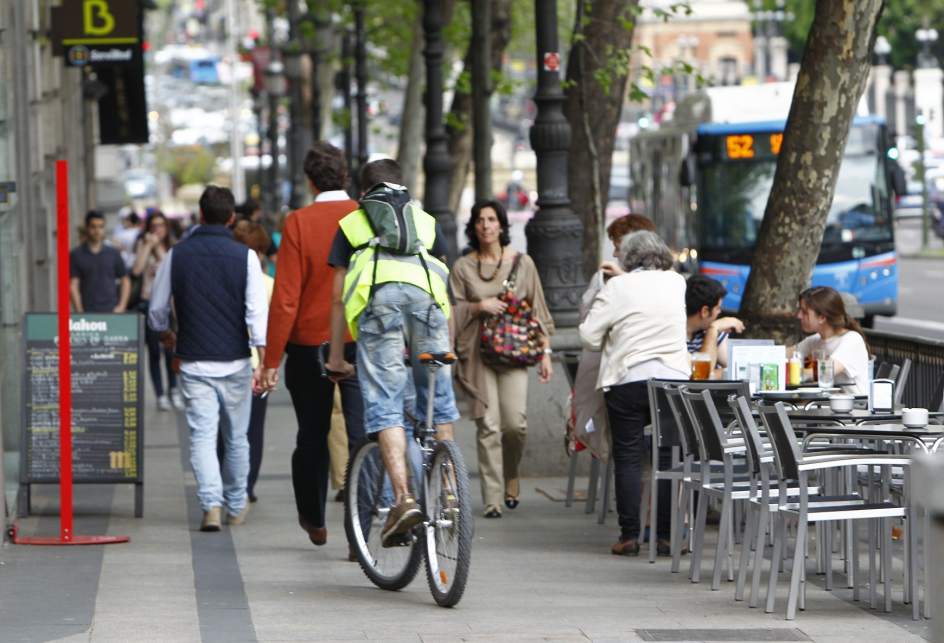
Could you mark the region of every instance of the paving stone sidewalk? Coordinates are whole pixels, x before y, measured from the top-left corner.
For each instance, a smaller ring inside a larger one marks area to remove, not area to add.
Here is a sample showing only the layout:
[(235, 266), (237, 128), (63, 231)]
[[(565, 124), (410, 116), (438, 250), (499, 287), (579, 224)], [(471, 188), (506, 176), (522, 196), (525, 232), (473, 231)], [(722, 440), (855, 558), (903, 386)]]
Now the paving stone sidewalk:
[[(524, 480), (521, 506), (500, 520), (477, 519), (471, 578), (460, 606), (449, 610), (435, 607), (422, 574), (407, 589), (393, 594), (373, 588), (356, 564), (347, 562), (340, 504), (330, 503), (328, 545), (314, 549), (297, 525), (289, 469), (296, 422), (286, 394), (278, 391), (270, 400), (262, 474), (248, 523), (216, 534), (198, 533), (199, 512), (194, 495), (182, 415), (155, 412), (148, 400), (145, 449), (145, 518), (134, 519), (131, 487), (87, 486), (76, 488), (76, 533), (130, 534), (130, 544), (99, 547), (31, 547), (10, 545), (0, 548), (0, 642), (61, 640), (72, 642), (185, 641), (189, 642), (378, 640), (387, 641), (544, 641), (733, 640), (898, 641), (929, 639), (928, 622), (913, 623), (898, 594), (893, 614), (876, 613), (851, 600), (851, 590), (824, 591), (812, 571), (806, 611), (789, 623), (782, 616), (786, 587), (783, 581), (776, 615), (734, 603), (732, 583), (713, 593), (706, 583), (691, 585), (685, 573), (670, 575), (665, 558), (650, 566), (645, 558), (617, 558), (608, 553), (616, 534), (614, 515), (602, 527), (579, 506), (563, 507), (564, 478)], [(56, 534), (57, 489), (36, 487), (33, 516), (18, 523), (24, 533)], [(474, 426), (466, 422), (458, 427), (459, 440), (471, 470), (475, 470)]]

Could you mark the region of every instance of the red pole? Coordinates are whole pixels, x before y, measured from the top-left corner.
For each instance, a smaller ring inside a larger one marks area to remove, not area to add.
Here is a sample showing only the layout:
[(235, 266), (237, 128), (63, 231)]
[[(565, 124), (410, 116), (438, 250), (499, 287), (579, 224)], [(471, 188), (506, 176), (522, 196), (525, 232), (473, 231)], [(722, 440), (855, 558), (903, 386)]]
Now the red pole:
[(59, 378), (60, 422), (60, 541), (71, 542), (73, 535), (73, 501), (71, 425), (72, 421), (71, 374), (71, 352), (69, 327), (70, 311), (69, 293), (70, 287), (69, 230), (68, 181), (68, 161), (58, 160), (56, 164), (57, 220), (58, 296)]

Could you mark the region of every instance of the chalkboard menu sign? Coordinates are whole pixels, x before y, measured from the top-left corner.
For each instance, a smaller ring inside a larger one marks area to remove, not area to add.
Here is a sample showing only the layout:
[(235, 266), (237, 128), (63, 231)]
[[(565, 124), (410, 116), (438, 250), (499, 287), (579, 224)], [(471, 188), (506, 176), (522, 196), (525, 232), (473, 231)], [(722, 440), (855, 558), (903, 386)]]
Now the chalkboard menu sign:
[[(73, 478), (75, 483), (132, 483), (136, 485), (136, 515), (140, 515), (141, 485), (143, 481), (143, 317), (136, 314), (94, 314), (74, 313), (69, 317), (72, 358), (72, 422)], [(23, 426), (24, 433), (21, 451), (21, 483), (26, 486), (26, 508), (29, 504), (28, 487), (29, 483), (57, 483), (59, 476), (59, 411), (58, 328), (56, 314), (30, 313), (25, 316), (23, 336), (25, 340)]]

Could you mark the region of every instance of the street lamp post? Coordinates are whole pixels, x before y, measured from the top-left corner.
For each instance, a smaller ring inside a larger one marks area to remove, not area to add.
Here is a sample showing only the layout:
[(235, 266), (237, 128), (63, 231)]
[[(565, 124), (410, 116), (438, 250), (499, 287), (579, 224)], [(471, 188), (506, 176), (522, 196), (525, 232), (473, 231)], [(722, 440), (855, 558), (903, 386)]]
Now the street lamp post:
[[(281, 61), (273, 57), (265, 71), (266, 94), (268, 95), (268, 123), (267, 130), (271, 160), (269, 170), (269, 184), (271, 188), (269, 192), (270, 201), (268, 211), (270, 216), (275, 217), (281, 208), (282, 194), (280, 179), (279, 120), (278, 112), (279, 102), (285, 91), (284, 67)], [(275, 55), (275, 47), (270, 47), (271, 55)]]
[(450, 264), (457, 258), (456, 220), (448, 204), (449, 178), (452, 165), (448, 152), (447, 139), (443, 121), (443, 87), (442, 64), (444, 48), (442, 33), (443, 21), (441, 0), (423, 0), (423, 25), (425, 40), (424, 56), (426, 64), (425, 121), (426, 151), (423, 162), (425, 178), (424, 208), (439, 222), (448, 246), (448, 260)]
[(352, 121), (353, 115), (352, 108), (350, 63), (351, 59), (352, 40), (350, 31), (345, 29), (342, 37), (341, 68), (336, 77), (336, 86), (342, 97), (344, 109), (344, 123), (343, 136), (345, 156), (348, 168), (349, 180), (356, 192), (359, 188), (353, 169), (353, 138)]
[[(368, 162), (367, 94), (366, 38), (364, 22), (364, 9), (363, 2), (357, 2), (354, 7), (355, 29), (355, 78), (357, 86), (356, 104), (357, 116), (357, 149), (358, 171)], [(360, 187), (365, 190), (365, 185)]]
[(548, 305), (559, 327), (576, 326), (578, 319), (578, 305), (585, 286), (582, 261), (583, 226), (571, 207), (568, 194), (568, 151), (571, 137), (570, 126), (563, 113), (564, 94), (561, 87), (556, 0), (535, 0), (538, 83), (534, 100), (538, 110), (530, 132), (530, 141), (536, 155), (538, 191), (537, 211), (525, 228), (529, 254), (536, 263)]
[(938, 40), (938, 33), (936, 29), (930, 28), (926, 27), (916, 30), (916, 38), (921, 45), (921, 50), (918, 56), (918, 68), (929, 68), (936, 67), (938, 63), (931, 51), (932, 44)]

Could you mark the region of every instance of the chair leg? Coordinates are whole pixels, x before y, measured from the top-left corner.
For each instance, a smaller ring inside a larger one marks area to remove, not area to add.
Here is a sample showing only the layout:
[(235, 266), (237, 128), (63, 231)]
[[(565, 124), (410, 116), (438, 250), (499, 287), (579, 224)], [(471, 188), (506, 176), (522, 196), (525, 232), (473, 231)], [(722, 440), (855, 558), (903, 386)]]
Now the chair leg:
[(893, 575), (891, 549), (890, 518), (881, 518), (882, 540), (882, 567), (884, 571), (883, 593), (884, 603), (884, 612), (891, 612), (892, 607), (891, 586)]
[(693, 583), (700, 583), (702, 554), (707, 513), (707, 507), (709, 500), (708, 495), (703, 491), (699, 495), (697, 513), (694, 530), (693, 547), (691, 555), (690, 570), (690, 578)]
[(598, 459), (594, 457), (591, 461), (591, 466), (587, 491), (587, 495), (585, 509), (585, 513), (590, 514), (594, 512), (600, 473), (600, 463)]
[(774, 537), (770, 572), (768, 582), (768, 589), (765, 612), (772, 613), (774, 610), (776, 595), (776, 590), (782, 553), (786, 536), (785, 520), (782, 514), (778, 513), (776, 517), (776, 527)]
[(809, 539), (807, 538), (804, 543), (802, 563), (800, 569), (800, 585), (798, 595), (798, 604), (797, 606), (800, 611), (805, 611), (806, 607), (807, 573), (807, 567), (806, 563), (809, 557)]
[(577, 458), (579, 453), (575, 452), (570, 455), (569, 462), (567, 487), (566, 490), (565, 507), (572, 507), (575, 495), (575, 484), (578, 461)]
[(822, 547), (825, 560), (825, 587), (826, 591), (832, 591), (833, 587), (832, 553), (833, 539), (833, 523), (827, 520), (823, 525), (824, 542)]
[(655, 563), (656, 557), (656, 541), (655, 532), (657, 531), (658, 513), (658, 480), (656, 470), (653, 469), (652, 481), (650, 491), (649, 514), (650, 533), (649, 546), (649, 560), (650, 564)]
[(715, 552), (711, 589), (716, 592), (720, 587), (721, 575), (727, 552), (730, 534), (730, 522), (732, 519), (732, 510), (733, 500), (727, 496), (722, 500), (722, 508), (718, 532), (718, 540)]
[(760, 508), (754, 535), (753, 534), (755, 548), (754, 553), (754, 561), (751, 590), (749, 602), (749, 607), (756, 607), (758, 602), (760, 587), (760, 582), (764, 558), (765, 540), (769, 522), (769, 509), (764, 503)]
[[(682, 531), (687, 503), (689, 495), (687, 486), (684, 482), (679, 481), (676, 487), (676, 491), (672, 497), (675, 504), (673, 512), (673, 528), (671, 549), (672, 553), (671, 572), (678, 573), (680, 569), (680, 561), (682, 546)], [(690, 540), (691, 529), (689, 529), (689, 542)]]
[(796, 536), (793, 565), (790, 575), (790, 585), (786, 613), (786, 620), (793, 620), (795, 617), (800, 589), (800, 585), (805, 565), (805, 560), (807, 529), (807, 524), (805, 515), (801, 512), (796, 531)]
[(913, 620), (919, 620), (918, 568), (917, 557), (918, 553), (917, 546), (917, 510), (912, 502), (909, 507), (909, 513), (907, 519), (908, 536), (907, 545), (907, 563), (910, 571), (909, 582), (909, 588), (912, 601), (912, 616)]
[(859, 565), (858, 521), (852, 520), (849, 525), (849, 530), (852, 538), (850, 555), (851, 557), (850, 564), (851, 586), (853, 590), (853, 601), (858, 602), (860, 599), (860, 581), (859, 576), (860, 572)]
[[(931, 606), (929, 596), (932, 585), (932, 575), (930, 570), (932, 553), (929, 545), (930, 541), (930, 511), (924, 506), (922, 525), (923, 531), (923, 544), (920, 553), (924, 558), (924, 563), (923, 567), (924, 571), (924, 596), (923, 617), (927, 619), (932, 619)], [(917, 557), (919, 553), (916, 547), (915, 556)]]
[(735, 579), (734, 572), (734, 545), (737, 541), (738, 525), (735, 518), (738, 502), (732, 502), (732, 519), (730, 522), (728, 537), (726, 543), (726, 554), (727, 576), (727, 581), (732, 583)]
[(868, 550), (869, 572), (869, 604), (871, 609), (877, 609), (876, 583), (877, 583), (875, 561), (876, 548), (875, 519), (868, 520)]
[[(598, 524), (604, 524), (609, 510), (612, 483), (614, 478), (614, 465), (612, 457), (607, 461), (602, 482), (603, 486), (602, 505), (598, 520)], [(652, 540), (652, 529), (650, 529), (650, 540)]]
[(754, 522), (758, 519), (759, 507), (753, 511), (749, 501), (745, 508), (747, 515), (747, 522), (741, 544), (741, 549), (738, 566), (737, 581), (735, 591), (735, 601), (743, 601), (745, 581), (747, 574), (751, 544), (754, 540)]

